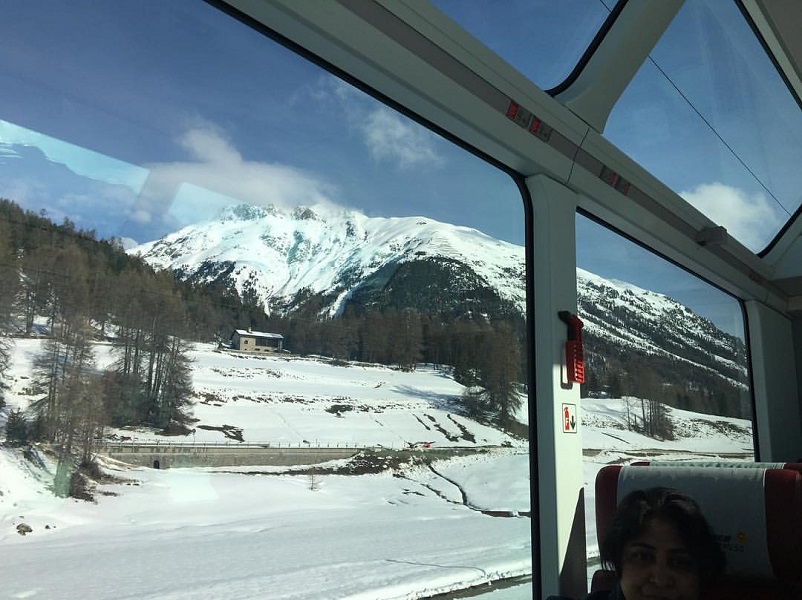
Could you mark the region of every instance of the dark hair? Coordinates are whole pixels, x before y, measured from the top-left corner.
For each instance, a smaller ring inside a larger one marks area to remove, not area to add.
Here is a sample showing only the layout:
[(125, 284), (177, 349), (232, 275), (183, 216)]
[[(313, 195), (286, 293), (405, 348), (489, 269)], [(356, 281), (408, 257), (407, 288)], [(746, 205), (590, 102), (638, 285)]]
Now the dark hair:
[(721, 574), (724, 569), (726, 561), (724, 553), (716, 542), (709, 526), (699, 507), (694, 500), (677, 490), (661, 487), (649, 488), (651, 489), (633, 491), (622, 500), (600, 545), (601, 563), (606, 568), (612, 568), (620, 580), (624, 547), (644, 531), (651, 519), (658, 518), (674, 526), (695, 560), (702, 585), (711, 581)]

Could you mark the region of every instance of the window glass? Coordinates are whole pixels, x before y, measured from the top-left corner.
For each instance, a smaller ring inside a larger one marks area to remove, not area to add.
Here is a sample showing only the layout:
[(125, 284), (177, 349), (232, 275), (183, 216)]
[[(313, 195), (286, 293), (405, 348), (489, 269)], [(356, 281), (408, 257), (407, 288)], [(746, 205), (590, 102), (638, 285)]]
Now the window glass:
[(511, 0), (501, 3), (490, 1), (433, 0), (432, 3), (540, 87), (547, 90), (558, 86), (569, 76), (609, 14), (609, 9), (600, 0), (565, 0), (558, 2), (546, 0)]
[(802, 116), (795, 101), (734, 2), (710, 0), (688, 0), (614, 108), (603, 134), (712, 220), (726, 227), (729, 233), (753, 251), (764, 249), (802, 202), (800, 188), (802, 149), (797, 142), (802, 136)]
[(54, 1), (3, 5), (0, 63), (0, 372), (4, 389), (0, 422), (0, 542), (10, 547), (3, 557), (3, 591), (15, 597), (118, 599), (121, 589), (140, 597), (315, 598), (422, 596), (459, 590), (501, 580), (521, 597), (532, 597), (526, 372), (523, 201), (513, 179), (201, 1)]
[[(592, 507), (596, 473), (606, 464), (619, 464), (636, 460), (753, 460), (752, 406), (742, 307), (736, 299), (586, 217), (577, 215), (577, 286), (579, 314), (584, 323), (583, 334), (586, 382), (581, 388), (586, 499)], [(587, 511), (587, 539), (589, 574), (599, 568), (594, 513)]]

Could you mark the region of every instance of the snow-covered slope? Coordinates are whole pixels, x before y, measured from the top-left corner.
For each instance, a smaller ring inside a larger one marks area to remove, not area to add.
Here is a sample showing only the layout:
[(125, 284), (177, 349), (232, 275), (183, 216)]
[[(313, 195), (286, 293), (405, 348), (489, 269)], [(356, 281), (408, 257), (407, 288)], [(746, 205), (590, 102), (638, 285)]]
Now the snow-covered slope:
[(614, 343), (619, 353), (626, 348), (633, 352), (657, 356), (687, 364), (700, 365), (707, 371), (729, 379), (735, 387), (745, 388), (746, 364), (745, 346), (742, 340), (721, 331), (709, 320), (701, 317), (672, 298), (626, 283), (607, 280), (582, 269), (577, 269), (577, 288), (579, 309), (583, 319), (585, 333)]
[[(352, 476), (329, 472), (341, 463), (320, 465), (316, 475), (271, 466), (153, 470), (106, 461), (106, 470), (116, 477), (96, 488), (96, 503), (54, 497), (49, 490), (56, 464), (46, 456), (39, 465), (24, 458), (21, 450), (0, 447), (0, 544), (3, 548), (3, 597), (69, 600), (78, 597), (97, 599), (144, 598), (171, 600), (226, 598), (369, 598), (377, 600), (420, 598), (513, 578), (531, 573), (529, 459), (526, 443), (459, 416), (456, 420), (476, 435), (476, 445), (507, 445), (429, 465), (407, 462), (388, 472)], [(424, 438), (445, 446), (451, 443), (433, 424), (460, 430), (447, 418), (463, 388), (443, 373), (428, 369), (407, 373), (372, 365), (334, 364), (322, 360), (236, 355), (217, 352), (211, 345), (194, 346), (192, 372), (197, 398), (197, 434), (171, 440), (192, 443), (229, 441), (218, 429), (200, 429), (200, 424), (240, 431), (245, 440), (390, 443)], [(620, 463), (635, 458), (723, 458), (743, 460), (751, 457), (750, 422), (671, 410), (678, 439), (657, 441), (626, 429), (626, 399), (595, 399), (582, 402), (585, 498), (592, 507), (595, 475), (605, 463)], [(10, 410), (30, 403), (31, 361), (41, 350), (42, 340), (24, 339), (14, 345), (7, 397)], [(587, 510), (588, 553), (596, 554), (594, 511)], [(514, 594), (486, 597), (513, 600), (532, 598), (531, 584)], [(108, 345), (95, 345), (99, 367), (109, 362)], [(129, 431), (124, 434), (144, 441), (153, 437), (153, 432)], [(334, 403), (355, 408), (339, 414), (324, 409)], [(18, 531), (23, 524), (31, 530), (24, 536)], [(0, 410), (0, 428), (8, 410)]]

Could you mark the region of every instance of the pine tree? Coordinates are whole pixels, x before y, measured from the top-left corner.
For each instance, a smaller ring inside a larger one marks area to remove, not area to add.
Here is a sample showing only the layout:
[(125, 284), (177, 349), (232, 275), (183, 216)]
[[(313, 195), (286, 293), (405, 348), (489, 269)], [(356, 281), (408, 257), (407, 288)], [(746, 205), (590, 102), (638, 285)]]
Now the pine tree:
[(450, 336), (453, 360), (453, 378), (459, 383), (469, 388), (478, 386), (480, 382), (479, 364), (480, 360), (478, 353), (481, 346), (482, 335), (478, 326), (471, 322), (463, 322), (459, 321), (452, 324), (450, 328)]
[(30, 441), (29, 434), (29, 428), (28, 423), (23, 411), (19, 407), (9, 413), (5, 427), (6, 433), (6, 445), (11, 446), (24, 446)]
[(366, 314), (359, 332), (360, 359), (366, 362), (376, 363), (384, 361), (385, 350), (385, 346), (389, 337), (386, 324), (387, 322), (380, 313), (372, 311)]
[(422, 356), (422, 344), (423, 334), (420, 316), (412, 309), (405, 309), (397, 314), (391, 326), (391, 345), (392, 361), (405, 371), (413, 371)]

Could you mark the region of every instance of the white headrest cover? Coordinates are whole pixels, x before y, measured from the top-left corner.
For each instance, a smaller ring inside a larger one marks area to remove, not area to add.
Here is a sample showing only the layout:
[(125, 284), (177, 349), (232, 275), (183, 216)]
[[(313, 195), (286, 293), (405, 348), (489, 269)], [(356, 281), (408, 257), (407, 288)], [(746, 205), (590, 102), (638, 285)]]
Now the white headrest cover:
[(727, 572), (741, 576), (772, 578), (773, 574), (768, 551), (765, 509), (764, 469), (748, 468), (658, 467), (626, 466), (621, 469), (618, 480), (616, 503), (620, 502), (627, 494), (637, 489), (646, 489), (659, 486), (673, 488), (685, 493), (696, 501), (712, 529), (716, 538), (727, 557)]

